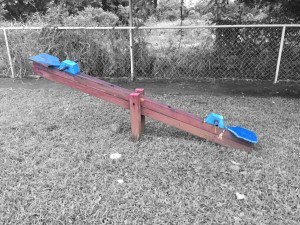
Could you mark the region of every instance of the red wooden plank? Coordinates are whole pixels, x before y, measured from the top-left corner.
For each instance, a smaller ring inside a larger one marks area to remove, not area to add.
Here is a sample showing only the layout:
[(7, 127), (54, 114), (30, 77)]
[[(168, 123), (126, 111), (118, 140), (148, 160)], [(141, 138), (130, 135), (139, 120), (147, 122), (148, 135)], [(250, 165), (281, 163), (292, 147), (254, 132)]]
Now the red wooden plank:
[(120, 106), (126, 109), (129, 109), (129, 101), (113, 96), (102, 91), (96, 88), (81, 84), (76, 81), (73, 76), (68, 75), (66, 76), (56, 73), (52, 73), (52, 70), (47, 69), (36, 64), (34, 64), (34, 68), (33, 69), (35, 73), (47, 79), (60, 83), (65, 84), (65, 85), (96, 97)]
[(52, 74), (54, 74), (58, 76), (63, 77), (66, 79), (71, 79), (71, 78), (81, 84), (94, 88), (101, 90), (101, 91), (119, 98), (129, 101), (129, 96), (131, 92), (129, 90), (119, 87), (115, 85), (98, 79), (85, 74), (81, 73), (76, 76), (71, 76), (68, 74), (64, 72), (54, 69), (49, 68), (39, 64), (34, 63), (39, 67), (39, 68)]
[(131, 92), (131, 91), (128, 90), (120, 87), (116, 85), (94, 78), (85, 74), (81, 74), (79, 75), (74, 77), (79, 83), (93, 87), (99, 89), (103, 90), (102, 91), (119, 98), (129, 101), (129, 96)]
[[(141, 130), (143, 134), (145, 130), (145, 122), (146, 120), (145, 115), (141, 115)], [(145, 91), (143, 88), (136, 88), (135, 91), (136, 93), (140, 93), (142, 98), (143, 95), (144, 97)]]
[(251, 149), (252, 144), (237, 138), (232, 134), (229, 131), (218, 128), (209, 124), (204, 123), (204, 119), (183, 111), (153, 100), (144, 96), (144, 89), (136, 89), (135, 91), (140, 94), (137, 100), (131, 96), (129, 90), (125, 89), (82, 73), (75, 77), (63, 72), (45, 67), (42, 65), (34, 63), (34, 72), (50, 80), (55, 81), (97, 97), (113, 103), (127, 109), (131, 107), (129, 101), (137, 101), (133, 103), (138, 105), (139, 108), (133, 108), (133, 113), (141, 116), (136, 116), (131, 120), (134, 122), (133, 126), (134, 130), (133, 133), (134, 139), (138, 139), (141, 133), (144, 129), (145, 115), (157, 120), (191, 133), (219, 144), (247, 150)]
[(178, 109), (172, 107), (151, 99), (147, 97), (142, 97), (141, 101), (142, 109), (145, 108), (155, 111), (159, 113), (180, 121), (204, 130), (208, 132), (226, 138), (236, 141), (240, 141), (240, 139), (238, 139), (228, 131), (209, 124), (205, 123), (203, 118), (194, 115), (186, 112), (182, 110)]
[(243, 150), (249, 152), (252, 150), (253, 145), (250, 143), (244, 141), (244, 143), (237, 142), (231, 139), (225, 138), (224, 137), (220, 138), (220, 136), (216, 134), (211, 133), (207, 131), (191, 125), (178, 120), (159, 113), (146, 108), (142, 108), (142, 113), (147, 116), (155, 120), (160, 121), (166, 124), (177, 128), (190, 133), (197, 136), (201, 138), (203, 138), (215, 143), (228, 147), (230, 147)]
[(134, 93), (130, 94), (130, 107), (131, 123), (132, 137), (133, 141), (137, 141), (140, 137), (142, 132), (141, 119), (141, 114), (140, 95), (142, 94), (138, 93)]

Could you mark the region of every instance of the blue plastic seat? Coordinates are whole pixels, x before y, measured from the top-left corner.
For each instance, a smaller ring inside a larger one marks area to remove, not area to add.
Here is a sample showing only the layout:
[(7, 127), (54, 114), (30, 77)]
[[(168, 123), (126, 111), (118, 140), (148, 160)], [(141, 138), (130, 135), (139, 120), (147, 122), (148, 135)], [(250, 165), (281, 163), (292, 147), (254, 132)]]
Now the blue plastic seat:
[(205, 122), (212, 125), (216, 126), (222, 129), (225, 129), (225, 125), (224, 118), (223, 116), (215, 113), (211, 113), (205, 118)]
[(236, 126), (227, 126), (226, 129), (236, 136), (238, 138), (242, 139), (246, 141), (254, 144), (258, 143), (258, 139), (255, 133), (254, 132), (249, 130), (242, 127)]
[(258, 143), (258, 139), (255, 133), (254, 132), (242, 127), (238, 126), (225, 126), (224, 116), (214, 113), (210, 113), (205, 119), (205, 122), (212, 125), (216, 126), (222, 129), (225, 129), (232, 133), (232, 134), (238, 138), (254, 144)]
[(48, 67), (59, 67), (61, 63), (60, 62), (59, 58), (56, 57), (45, 53), (41, 53), (41, 54), (34, 56), (33, 56), (29, 58), (30, 60), (44, 65)]

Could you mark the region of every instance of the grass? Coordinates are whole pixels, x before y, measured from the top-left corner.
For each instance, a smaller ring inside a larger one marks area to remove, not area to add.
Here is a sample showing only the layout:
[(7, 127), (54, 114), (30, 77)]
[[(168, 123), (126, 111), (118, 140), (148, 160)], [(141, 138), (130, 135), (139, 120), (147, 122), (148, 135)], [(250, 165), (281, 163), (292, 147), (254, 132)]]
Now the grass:
[[(300, 100), (275, 97), (269, 98), (262, 98), (246, 96), (182, 95), (162, 95), (152, 94), (155, 98), (199, 115), (205, 115), (212, 111), (223, 114), (230, 125), (239, 124), (257, 132), (260, 140), (256, 150), (251, 154), (219, 146), (154, 121), (147, 120), (146, 132), (138, 143), (132, 143), (130, 139), (130, 121), (128, 112), (111, 104), (72, 90), (59, 91), (38, 89), (34, 90), (1, 88), (0, 96), (0, 223), (5, 224), (290, 224), (300, 224), (300, 212), (299, 185), (300, 181), (299, 140), (299, 108)], [(123, 156), (116, 161), (109, 158), (111, 153), (119, 153)], [(246, 196), (244, 200), (237, 200), (236, 196), (237, 192)], [(117, 179), (123, 179), (125, 183), (119, 183)]]

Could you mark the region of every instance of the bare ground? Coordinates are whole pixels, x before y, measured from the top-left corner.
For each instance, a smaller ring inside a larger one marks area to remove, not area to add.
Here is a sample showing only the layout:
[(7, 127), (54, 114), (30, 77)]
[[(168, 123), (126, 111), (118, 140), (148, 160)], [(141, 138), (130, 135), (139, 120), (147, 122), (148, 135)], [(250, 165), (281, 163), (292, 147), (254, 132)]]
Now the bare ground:
[[(278, 84), (274, 84), (269, 81), (231, 81), (233, 80), (207, 81), (198, 82), (192, 81), (157, 80), (144, 80), (132, 82), (128, 82), (123, 80), (114, 80), (111, 82), (123, 87), (128, 88), (133, 90), (138, 87), (144, 88), (147, 93), (159, 94), (192, 95), (197, 95), (199, 94), (220, 96), (221, 95), (238, 96), (275, 97), (300, 98), (300, 84), (291, 82), (281, 82)], [(54, 83), (44, 79), (32, 79), (16, 80), (0, 78), (0, 88), (25, 88), (25, 89), (66, 90), (70, 88)]]

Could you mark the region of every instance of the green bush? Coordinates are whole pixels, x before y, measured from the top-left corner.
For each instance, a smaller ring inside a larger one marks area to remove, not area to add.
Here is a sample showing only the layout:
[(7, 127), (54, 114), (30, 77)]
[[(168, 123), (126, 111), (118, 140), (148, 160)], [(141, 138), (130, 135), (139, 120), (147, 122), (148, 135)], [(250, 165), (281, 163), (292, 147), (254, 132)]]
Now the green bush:
[(235, 77), (242, 78), (268, 80), (272, 79), (275, 73), (279, 47), (281, 34), (281, 28), (234, 28), (226, 29), (220, 28), (216, 29), (215, 51), (211, 56), (211, 74), (218, 74), (222, 77), (235, 78)]
[[(47, 27), (52, 26), (114, 26), (118, 21), (118, 17), (112, 13), (106, 12), (99, 8), (88, 7), (76, 15), (71, 16), (67, 16), (68, 14), (61, 6), (49, 10), (45, 15), (36, 14), (24, 24), (15, 24), (26, 26), (41, 26), (46, 27), (42, 30), (38, 30), (30, 31), (26, 30), (18, 31), (12, 31), (8, 32), (10, 48), (17, 77), (23, 77), (32, 74), (31, 64), (27, 61), (30, 56), (44, 52), (58, 56), (61, 59), (80, 59), (80, 66), (84, 72), (104, 77), (121, 77), (128, 76), (130, 72), (129, 42), (128, 31), (118, 30), (58, 30)], [(0, 35), (0, 42), (2, 40)]]
[(211, 38), (211, 33), (205, 29), (183, 30), (170, 30), (139, 31), (135, 36), (138, 36), (135, 48), (135, 69), (137, 77), (158, 78), (193, 79), (206, 76), (203, 72), (205, 68), (206, 58), (208, 54), (212, 51), (213, 40)]
[[(157, 29), (151, 30), (134, 30), (134, 59), (136, 76), (151, 78), (198, 78), (202, 77), (221, 78), (273, 79), (275, 73), (281, 32), (281, 28), (240, 28), (212, 29), (172, 30), (161, 30)], [(28, 58), (33, 55), (45, 52), (57, 56), (61, 59), (79, 59), (82, 71), (95, 76), (104, 77), (130, 77), (129, 30), (60, 30), (49, 28), (55, 26), (118, 26), (119, 18), (115, 14), (104, 11), (100, 8), (87, 7), (76, 15), (69, 16), (68, 12), (61, 5), (51, 9), (44, 15), (36, 13), (25, 23), (11, 23), (0, 21), (0, 26), (43, 26), (44, 30), (34, 30), (8, 31), (9, 41), (13, 63), (17, 77), (24, 77), (33, 73)], [(287, 41), (284, 47), (281, 70), (289, 78), (295, 77), (300, 72), (299, 57), (300, 53), (299, 40), (299, 29), (287, 29)], [(0, 69), (2, 74), (10, 74), (7, 58), (4, 38), (0, 31), (0, 50), (4, 53), (0, 57)], [(163, 21), (157, 22), (157, 18), (152, 17), (147, 25), (154, 26), (165, 26), (178, 25), (180, 21)], [(182, 25), (191, 25), (202, 24), (197, 15), (196, 19), (185, 19)]]

